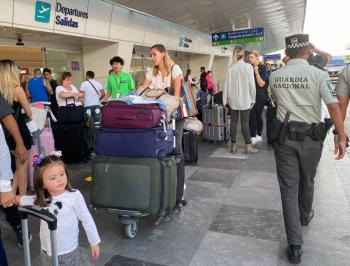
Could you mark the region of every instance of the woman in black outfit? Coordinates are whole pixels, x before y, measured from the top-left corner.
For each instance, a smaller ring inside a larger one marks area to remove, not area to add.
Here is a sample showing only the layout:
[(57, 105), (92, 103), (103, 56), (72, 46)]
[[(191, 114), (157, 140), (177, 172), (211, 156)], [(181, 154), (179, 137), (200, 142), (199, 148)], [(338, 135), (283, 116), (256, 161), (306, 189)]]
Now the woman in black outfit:
[(263, 110), (267, 100), (267, 94), (268, 80), (266, 70), (264, 65), (259, 64), (259, 54), (257, 51), (253, 51), (248, 54), (248, 59), (250, 63), (254, 69), (254, 74), (256, 89), (256, 102), (251, 110), (250, 114), (249, 123), (251, 139), (253, 145), (261, 141), (262, 141), (263, 122), (262, 115)]

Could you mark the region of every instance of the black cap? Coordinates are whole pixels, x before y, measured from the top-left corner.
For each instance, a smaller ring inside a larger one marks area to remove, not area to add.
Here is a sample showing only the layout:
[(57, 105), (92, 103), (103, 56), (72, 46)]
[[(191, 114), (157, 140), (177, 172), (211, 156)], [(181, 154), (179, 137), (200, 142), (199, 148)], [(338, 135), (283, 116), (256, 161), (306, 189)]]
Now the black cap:
[(310, 45), (309, 40), (309, 35), (307, 34), (294, 34), (296, 35), (292, 35), (285, 38), (285, 44), (287, 49), (295, 49), (297, 48), (306, 47)]

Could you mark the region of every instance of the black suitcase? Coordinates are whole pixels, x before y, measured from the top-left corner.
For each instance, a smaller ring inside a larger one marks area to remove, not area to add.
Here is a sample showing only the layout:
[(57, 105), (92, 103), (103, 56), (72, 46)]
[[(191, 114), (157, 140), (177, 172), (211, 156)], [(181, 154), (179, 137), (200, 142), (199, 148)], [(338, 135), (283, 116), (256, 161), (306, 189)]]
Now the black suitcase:
[(176, 156), (177, 170), (177, 180), (176, 199), (176, 206), (179, 207), (184, 206), (187, 204), (186, 200), (184, 200), (185, 180), (185, 171), (184, 167), (185, 167), (184, 155), (182, 154)]
[(84, 125), (80, 123), (78, 124), (64, 124), (58, 123), (53, 126), (53, 130), (55, 145), (56, 150), (62, 151), (62, 158), (64, 162), (69, 163), (76, 163), (80, 161), (87, 161), (87, 154), (85, 142), (84, 131)]
[(277, 112), (277, 108), (270, 103), (269, 103), (267, 107), (266, 116), (266, 129), (267, 143), (269, 144), (273, 144), (271, 137), (272, 131), (272, 125), (273, 121), (276, 117)]
[(186, 163), (197, 164), (198, 158), (198, 134), (188, 131), (184, 131), (182, 139), (183, 150), (184, 154), (184, 159)]

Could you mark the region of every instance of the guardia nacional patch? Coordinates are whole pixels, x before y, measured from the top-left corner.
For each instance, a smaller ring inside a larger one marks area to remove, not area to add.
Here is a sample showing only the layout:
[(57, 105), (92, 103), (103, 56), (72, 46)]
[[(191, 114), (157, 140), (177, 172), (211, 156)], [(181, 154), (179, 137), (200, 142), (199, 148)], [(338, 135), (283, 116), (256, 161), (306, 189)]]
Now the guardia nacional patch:
[(327, 87), (329, 91), (333, 98), (336, 98), (337, 96), (333, 88), (332, 84), (330, 80), (327, 80)]

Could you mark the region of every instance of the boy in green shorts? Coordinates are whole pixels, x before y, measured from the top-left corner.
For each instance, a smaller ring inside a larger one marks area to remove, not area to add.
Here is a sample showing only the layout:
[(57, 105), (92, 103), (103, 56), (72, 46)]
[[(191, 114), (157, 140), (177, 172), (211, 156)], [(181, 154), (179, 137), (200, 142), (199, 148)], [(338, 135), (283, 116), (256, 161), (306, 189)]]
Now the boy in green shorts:
[(122, 71), (123, 65), (124, 65), (124, 61), (121, 57), (117, 56), (115, 56), (110, 60), (110, 64), (113, 70), (113, 71), (109, 76), (107, 82), (107, 87), (106, 85), (107, 92), (105, 96), (102, 101), (108, 101), (109, 98), (114, 99), (118, 99), (123, 96), (127, 95), (130, 91), (134, 90), (135, 88), (134, 82), (131, 75), (128, 73)]

